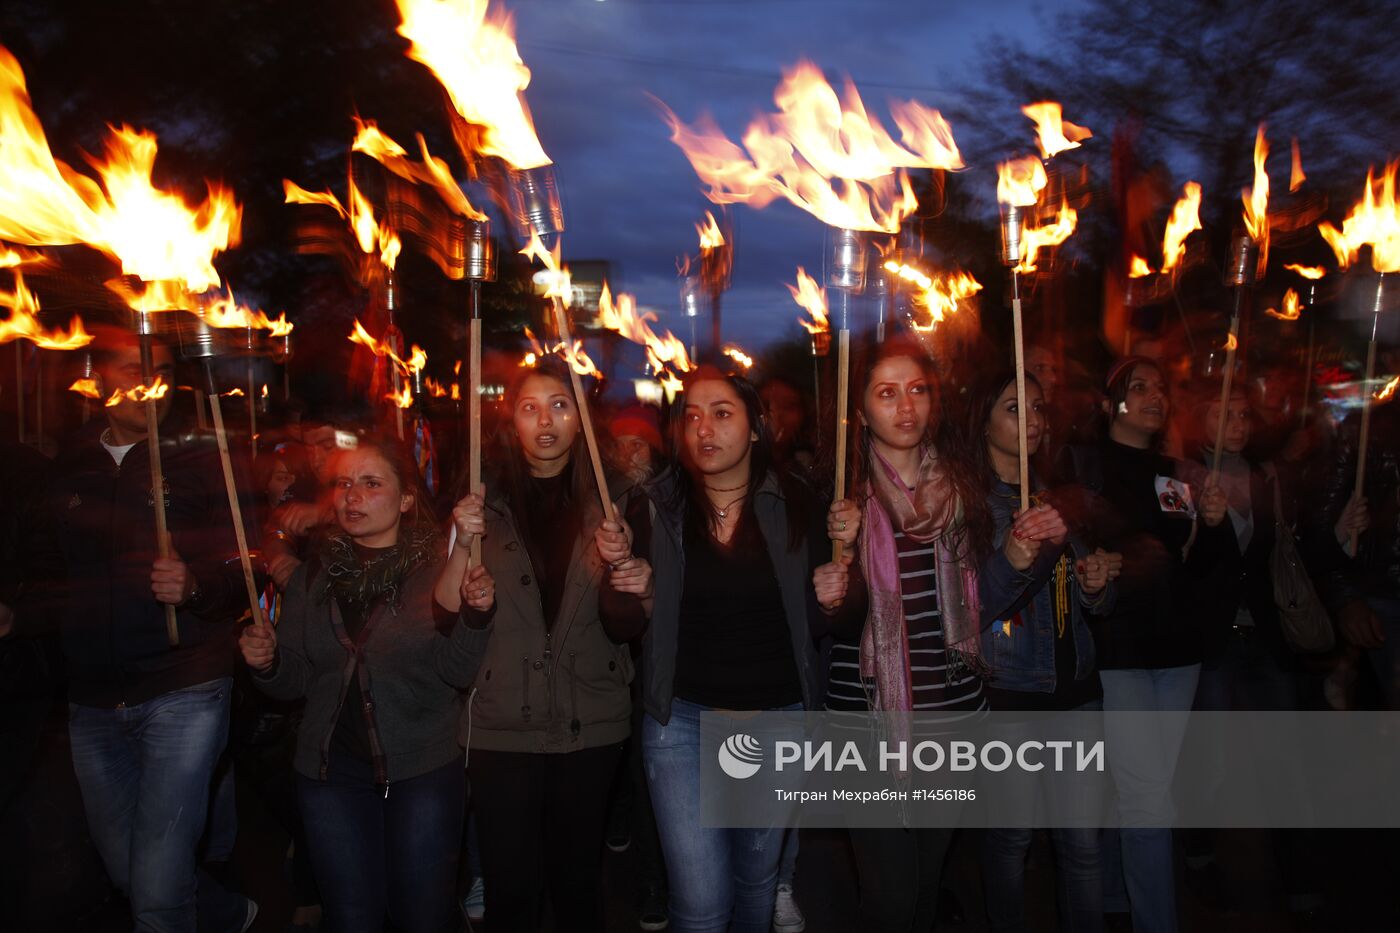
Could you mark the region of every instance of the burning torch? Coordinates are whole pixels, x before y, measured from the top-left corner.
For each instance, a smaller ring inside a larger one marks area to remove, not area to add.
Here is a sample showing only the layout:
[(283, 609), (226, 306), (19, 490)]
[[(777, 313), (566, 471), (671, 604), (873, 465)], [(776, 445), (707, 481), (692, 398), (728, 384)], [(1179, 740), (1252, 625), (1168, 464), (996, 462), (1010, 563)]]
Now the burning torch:
[(192, 312), (177, 317), (180, 351), (183, 358), (202, 363), (213, 421), (216, 440), (252, 619), (256, 626), (265, 626), (267, 622), (260, 605), (236, 482), (231, 461), (219, 390), (213, 372), (212, 361), (218, 357), (252, 349), (253, 327), (246, 328), (248, 336), (238, 347), (221, 334), (236, 335), (240, 330), (214, 328), (204, 313)]
[(1019, 291), (1019, 268), (1026, 257), (1024, 238), (1026, 212), (1036, 204), (1038, 192), (1045, 184), (1044, 166), (1038, 158), (1028, 156), (999, 166), (998, 200), (1000, 205), (1002, 244), (1000, 259), (1011, 268), (1013, 335), (1016, 381), (1020, 482), (1020, 506), (1022, 513), (1029, 509), (1030, 482), (1028, 452), (1024, 340), (1023, 329), (1022, 302)]
[[(464, 273), (470, 284), (469, 299), (469, 402), (469, 488), (474, 493), (481, 487), (481, 348), (482, 344), (481, 299), (481, 282), (495, 280), (497, 273), (496, 253), (488, 219), (475, 220), (467, 219), (464, 240)], [(474, 535), (468, 545), (468, 567), (474, 567), (480, 560), (480, 539)]]
[[(837, 324), (837, 361), (834, 498), (839, 501), (845, 498), (846, 483), (850, 352), (850, 310), (855, 298), (865, 290), (870, 249), (869, 233), (837, 227), (827, 227), (827, 286), (834, 296), (833, 311)], [(839, 539), (832, 544), (833, 564), (841, 561), (843, 546)]]

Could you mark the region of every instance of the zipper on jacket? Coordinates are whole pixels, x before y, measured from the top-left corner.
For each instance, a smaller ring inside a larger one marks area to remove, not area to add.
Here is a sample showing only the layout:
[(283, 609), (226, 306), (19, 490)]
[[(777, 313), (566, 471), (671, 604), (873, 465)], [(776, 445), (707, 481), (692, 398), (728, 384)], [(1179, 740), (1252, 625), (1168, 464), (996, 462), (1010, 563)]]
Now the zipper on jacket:
[(569, 662), (571, 705), (572, 718), (570, 726), (573, 736), (578, 737), (581, 731), (581, 725), (578, 715), (577, 692), (576, 657), (576, 652), (572, 650), (569, 653)]
[(529, 680), (530, 660), (527, 656), (522, 658), (522, 684), (523, 698), (524, 702), (521, 708), (522, 719), (527, 722), (531, 719), (531, 707), (529, 701)]

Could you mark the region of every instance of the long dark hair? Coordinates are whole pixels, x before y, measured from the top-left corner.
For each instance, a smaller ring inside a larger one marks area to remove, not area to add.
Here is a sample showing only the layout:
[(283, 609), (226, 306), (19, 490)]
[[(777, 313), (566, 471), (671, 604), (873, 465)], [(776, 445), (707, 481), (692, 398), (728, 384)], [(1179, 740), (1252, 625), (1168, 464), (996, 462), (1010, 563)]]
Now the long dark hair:
[(751, 442), (748, 487), (742, 500), (741, 521), (750, 513), (756, 493), (771, 472), (778, 480), (786, 502), (789, 550), (796, 551), (805, 542), (807, 521), (813, 506), (813, 497), (810, 489), (793, 471), (775, 466), (772, 434), (761, 398), (755, 386), (739, 373), (728, 373), (709, 365), (704, 365), (682, 376), (682, 391), (670, 408), (668, 419), (668, 440), (672, 462), (678, 466), (675, 499), (670, 505), (683, 512), (687, 526), (713, 532), (717, 518), (695, 469), (688, 461), (685, 451), (685, 398), (695, 385), (707, 381), (722, 381), (734, 391), (744, 408), (750, 427), (758, 439)]
[[(983, 501), (990, 495), (995, 471), (987, 449), (986, 428), (998, 400), (1008, 387), (1015, 384), (1016, 376), (1014, 369), (1003, 367), (985, 373), (974, 380), (968, 393), (962, 435), (965, 440), (966, 458), (972, 469), (972, 478)], [(992, 536), (989, 530), (986, 540), (973, 541), (978, 556), (985, 556), (991, 549)], [(1027, 372), (1026, 384), (1041, 388), (1039, 381)]]
[[(976, 555), (992, 537), (992, 524), (983, 493), (979, 491), (956, 421), (952, 418), (932, 360), (914, 340), (900, 334), (882, 342), (862, 340), (852, 367), (851, 402), (853, 409), (859, 413), (871, 384), (875, 368), (884, 361), (900, 357), (910, 359), (920, 368), (934, 397), (931, 401), (930, 417), (922, 441), (933, 447), (944, 464), (952, 491), (962, 506), (965, 521), (960, 532)], [(862, 417), (852, 420), (856, 426), (854, 452), (848, 496), (862, 497), (873, 469), (873, 455), (871, 434)]]
[[(588, 400), (574, 397), (566, 362), (555, 356), (546, 356), (531, 367), (522, 367), (508, 385), (504, 397), (506, 415), (502, 420), (494, 441), (495, 455), (490, 460), (495, 466), (486, 482), (504, 487), (507, 501), (516, 516), (523, 515), (529, 494), (528, 484), (530, 473), (521, 442), (514, 425), (514, 412), (516, 401), (526, 380), (532, 377), (542, 377), (557, 381), (576, 405), (588, 405)], [(595, 501), (597, 497), (596, 483), (587, 463), (589, 457), (581, 424), (569, 449), (569, 462), (565, 468), (568, 473), (566, 505), (574, 506)]]

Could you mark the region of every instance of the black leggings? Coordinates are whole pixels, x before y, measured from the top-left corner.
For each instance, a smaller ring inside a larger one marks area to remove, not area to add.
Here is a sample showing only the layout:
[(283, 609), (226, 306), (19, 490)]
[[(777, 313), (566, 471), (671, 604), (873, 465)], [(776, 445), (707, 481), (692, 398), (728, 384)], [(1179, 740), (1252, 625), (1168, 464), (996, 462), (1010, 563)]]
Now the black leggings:
[(551, 899), (555, 930), (600, 933), (604, 928), (601, 882), (608, 791), (621, 754), (621, 744), (562, 754), (497, 752), (472, 749), (469, 766), (485, 890), (485, 908), (492, 933), (537, 933), (545, 895)]
[(859, 928), (865, 933), (929, 933), (933, 927), (943, 866), (954, 830), (949, 828), (887, 829), (851, 828), (850, 833), (860, 885)]

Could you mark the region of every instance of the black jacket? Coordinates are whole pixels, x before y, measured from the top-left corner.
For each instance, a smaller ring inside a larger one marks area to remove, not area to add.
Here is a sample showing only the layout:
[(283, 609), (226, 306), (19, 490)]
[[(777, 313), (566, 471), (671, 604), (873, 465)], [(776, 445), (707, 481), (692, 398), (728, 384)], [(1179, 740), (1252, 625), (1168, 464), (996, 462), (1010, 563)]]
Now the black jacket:
[[(68, 666), (70, 701), (84, 705), (107, 707), (138, 704), (171, 691), (231, 675), (236, 620), (248, 606), (225, 487), (213, 438), (180, 434), (173, 423), (162, 430), (162, 462), (165, 476), (167, 520), (175, 552), (190, 566), (198, 585), (198, 596), (177, 611), (179, 646), (169, 646), (162, 606), (152, 595), (150, 576), (157, 553), (148, 448), (144, 440), (128, 450), (119, 468), (100, 441), (107, 424), (102, 420), (83, 427), (54, 462), (48, 502), (64, 559), (63, 580), (51, 590)], [(247, 524), (251, 547), (256, 547), (256, 523)], [(245, 521), (255, 513), (245, 496)], [(251, 487), (243, 476), (239, 489)]]

